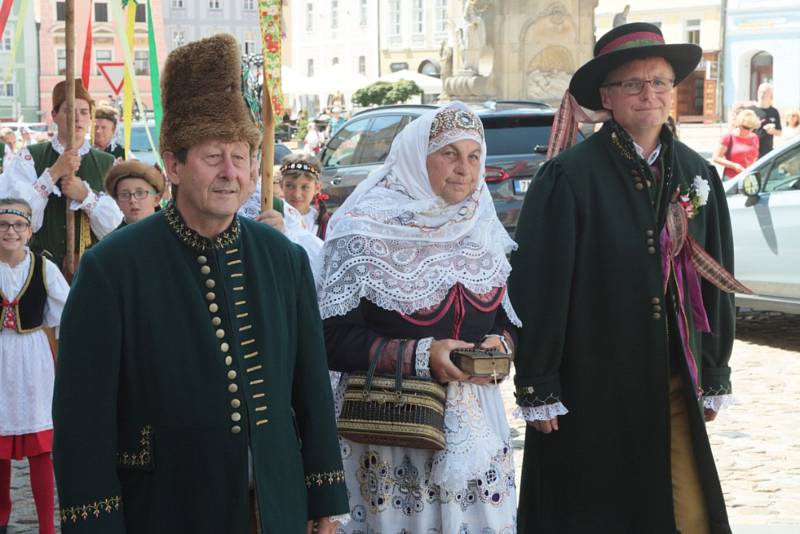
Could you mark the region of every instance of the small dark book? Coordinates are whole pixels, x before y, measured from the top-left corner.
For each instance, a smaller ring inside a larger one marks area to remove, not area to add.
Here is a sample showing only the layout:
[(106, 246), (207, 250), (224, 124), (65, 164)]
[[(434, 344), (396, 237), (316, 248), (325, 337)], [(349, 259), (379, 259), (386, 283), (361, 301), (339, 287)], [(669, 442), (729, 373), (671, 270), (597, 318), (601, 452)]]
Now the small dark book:
[(495, 381), (503, 379), (509, 375), (513, 358), (513, 354), (505, 354), (497, 350), (491, 349), (476, 349), (458, 349), (451, 352), (450, 358), (456, 366), (466, 374), (477, 377), (493, 377)]

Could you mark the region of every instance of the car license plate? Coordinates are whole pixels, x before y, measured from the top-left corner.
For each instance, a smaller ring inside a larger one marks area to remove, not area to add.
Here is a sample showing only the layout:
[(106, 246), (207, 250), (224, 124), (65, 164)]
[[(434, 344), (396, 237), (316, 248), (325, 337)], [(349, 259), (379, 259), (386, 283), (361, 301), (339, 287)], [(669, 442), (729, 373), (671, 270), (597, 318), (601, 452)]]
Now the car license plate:
[(530, 178), (526, 179), (519, 179), (514, 181), (514, 191), (518, 194), (527, 192), (529, 186), (531, 182)]

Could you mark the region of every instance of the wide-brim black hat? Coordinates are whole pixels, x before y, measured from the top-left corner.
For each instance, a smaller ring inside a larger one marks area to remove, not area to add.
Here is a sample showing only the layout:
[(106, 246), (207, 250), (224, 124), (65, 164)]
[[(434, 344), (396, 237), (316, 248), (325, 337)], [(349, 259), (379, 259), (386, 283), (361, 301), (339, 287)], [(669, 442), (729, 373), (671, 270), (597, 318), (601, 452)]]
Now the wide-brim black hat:
[(676, 85), (696, 69), (702, 56), (702, 48), (693, 44), (665, 44), (662, 33), (657, 26), (647, 23), (631, 23), (616, 27), (608, 32), (599, 39), (594, 48), (594, 58), (579, 68), (572, 77), (569, 88), (570, 92), (581, 106), (593, 110), (602, 109), (600, 87), (610, 71), (630, 61), (653, 57), (662, 57), (670, 63), (674, 71)]

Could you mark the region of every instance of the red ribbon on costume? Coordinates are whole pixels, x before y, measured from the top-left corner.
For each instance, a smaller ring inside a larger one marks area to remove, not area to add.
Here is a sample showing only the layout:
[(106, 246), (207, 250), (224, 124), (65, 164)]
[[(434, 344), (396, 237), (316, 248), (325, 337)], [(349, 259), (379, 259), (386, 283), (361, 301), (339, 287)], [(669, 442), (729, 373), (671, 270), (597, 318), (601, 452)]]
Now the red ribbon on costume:
[(564, 94), (561, 104), (555, 114), (548, 141), (546, 159), (549, 160), (568, 148), (575, 144), (579, 127), (579, 122), (586, 123), (598, 123), (608, 121), (611, 117), (611, 113), (607, 110), (589, 111), (580, 106), (568, 89)]
[(752, 294), (752, 291), (742, 284), (728, 271), (704, 250), (700, 245), (688, 232), (688, 215), (685, 207), (676, 202), (677, 195), (669, 205), (666, 222), (660, 235), (662, 258), (663, 288), (665, 295), (670, 275), (674, 272), (678, 289), (678, 299), (679, 331), (687, 364), (697, 398), (702, 397), (702, 389), (698, 382), (698, 370), (690, 345), (684, 291), (688, 290), (695, 329), (700, 332), (711, 333), (710, 327), (703, 301), (700, 278), (705, 279), (723, 292)]
[(6, 309), (6, 313), (3, 319), (3, 327), (10, 329), (17, 329), (16, 321), (15, 308), (19, 303), (18, 299), (11, 301), (4, 299), (2, 301), (2, 306)]

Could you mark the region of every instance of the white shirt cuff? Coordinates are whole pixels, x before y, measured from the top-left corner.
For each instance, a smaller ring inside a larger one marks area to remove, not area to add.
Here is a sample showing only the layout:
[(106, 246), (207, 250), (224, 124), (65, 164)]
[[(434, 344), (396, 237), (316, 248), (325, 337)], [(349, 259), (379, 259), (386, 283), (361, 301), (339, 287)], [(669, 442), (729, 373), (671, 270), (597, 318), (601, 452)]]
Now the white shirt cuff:
[(55, 186), (51, 175), (48, 168), (44, 170), (44, 171), (32, 185), (35, 190), (42, 198), (47, 199), (51, 193), (61, 196), (59, 188)]
[(565, 415), (569, 412), (564, 405), (560, 402), (549, 404), (533, 407), (516, 407), (512, 414), (516, 418), (522, 419), (528, 422), (539, 421), (546, 421), (561, 415)]
[(725, 394), (721, 395), (703, 396), (703, 407), (706, 409), (710, 409), (717, 412), (724, 408), (728, 408), (736, 404), (733, 394)]
[(79, 202), (75, 200), (71, 200), (70, 209), (74, 211), (82, 210), (89, 214), (91, 214), (98, 202), (98, 196), (91, 188), (87, 182), (83, 180), (83, 183), (87, 190), (87, 195), (83, 201)]
[(415, 358), (415, 373), (417, 377), (424, 378), (431, 378), (430, 367), (429, 368), (430, 351), (429, 353), (430, 346), (433, 341), (433, 337), (429, 337), (420, 339), (417, 344)]

